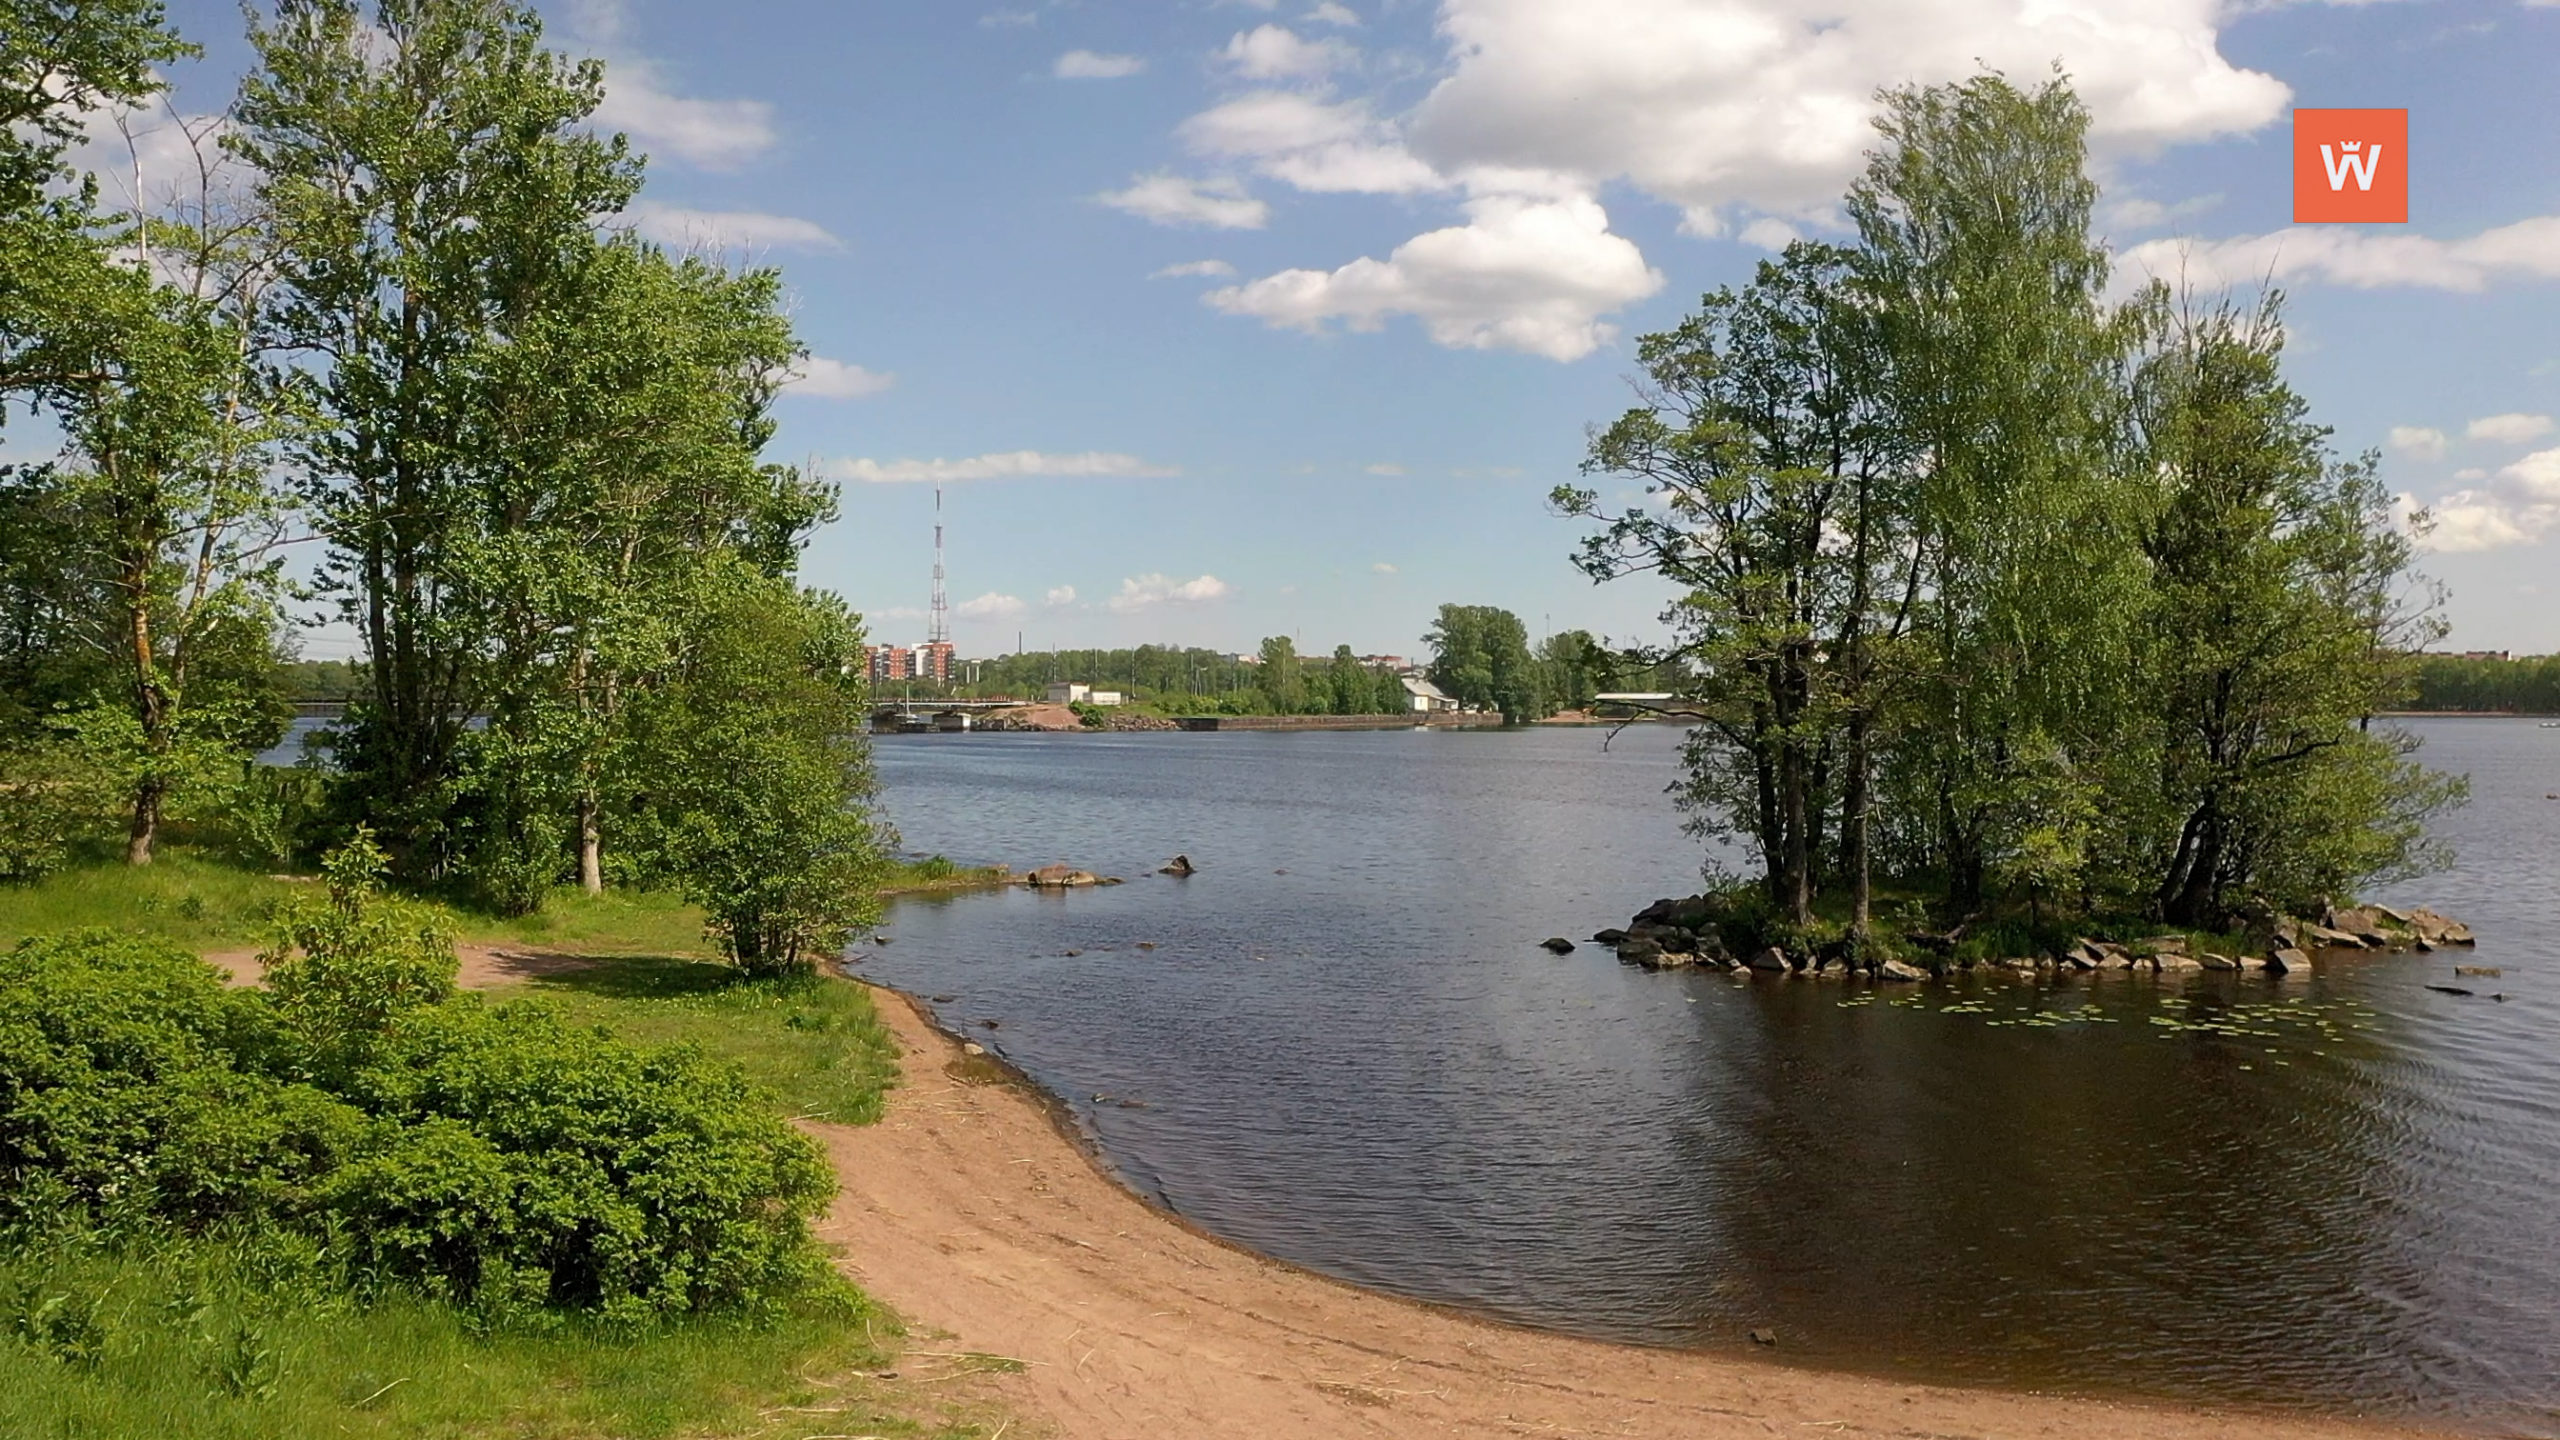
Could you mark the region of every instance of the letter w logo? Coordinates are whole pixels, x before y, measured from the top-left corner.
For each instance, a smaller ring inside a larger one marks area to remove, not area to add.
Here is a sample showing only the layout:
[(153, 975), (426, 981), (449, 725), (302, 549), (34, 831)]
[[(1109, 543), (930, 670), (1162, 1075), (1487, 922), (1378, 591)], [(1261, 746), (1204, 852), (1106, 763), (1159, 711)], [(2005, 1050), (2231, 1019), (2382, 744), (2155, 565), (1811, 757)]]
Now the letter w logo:
[(2360, 191), (2370, 191), (2383, 147), (2378, 142), (2368, 147), (2357, 141), (2344, 141), (2335, 148), (2344, 154), (2334, 153), (2332, 145), (2324, 143), (2319, 146), (2331, 191), (2343, 191), (2348, 176), (2353, 175)]

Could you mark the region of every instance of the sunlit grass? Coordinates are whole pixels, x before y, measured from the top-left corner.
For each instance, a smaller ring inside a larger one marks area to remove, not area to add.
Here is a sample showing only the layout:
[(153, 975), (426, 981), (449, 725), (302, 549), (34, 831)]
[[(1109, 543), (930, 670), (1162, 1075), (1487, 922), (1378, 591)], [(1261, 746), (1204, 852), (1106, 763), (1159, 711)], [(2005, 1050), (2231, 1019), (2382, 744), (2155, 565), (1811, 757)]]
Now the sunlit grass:
[(872, 1378), (893, 1360), (901, 1340), (896, 1323), (846, 1290), (755, 1321), (692, 1321), (634, 1333), (573, 1321), (534, 1330), (482, 1329), (452, 1308), (397, 1296), (359, 1306), (256, 1244), (196, 1242), (119, 1248), (74, 1243), (24, 1247), (0, 1264), (0, 1408), (0, 1435), (152, 1438), (156, 1440), (282, 1440), (310, 1436), (410, 1437), (414, 1440), (493, 1436), (548, 1440), (771, 1434), (770, 1419), (790, 1407), (793, 1435), (832, 1433), (957, 1440), (988, 1435), (997, 1425), (965, 1404)]
[(817, 976), (779, 980), (749, 980), (724, 965), (666, 957), (608, 959), (592, 968), (543, 977), (515, 991), (540, 997), (582, 1022), (602, 1025), (627, 1038), (652, 1044), (691, 1043), (733, 1062), (773, 1096), (788, 1116), (865, 1125), (879, 1119), (885, 1090), (896, 1079), (898, 1046), (861, 985)]

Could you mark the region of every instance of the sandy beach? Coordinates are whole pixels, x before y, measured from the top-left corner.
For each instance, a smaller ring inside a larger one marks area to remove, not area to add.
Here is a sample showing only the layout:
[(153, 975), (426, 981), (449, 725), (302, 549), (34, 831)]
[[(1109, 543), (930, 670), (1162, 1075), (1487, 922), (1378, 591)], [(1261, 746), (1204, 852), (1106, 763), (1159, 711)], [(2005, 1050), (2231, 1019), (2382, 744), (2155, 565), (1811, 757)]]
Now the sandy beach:
[(1233, 1248), (1144, 1203), (1112, 1180), (1054, 1120), (1047, 1100), (935, 1028), (903, 994), (875, 988), (880, 1010), (904, 1047), (904, 1078), (876, 1127), (817, 1126), (844, 1186), (823, 1227), (851, 1275), (917, 1325), (954, 1337), (926, 1348), (993, 1353), (1023, 1364), (992, 1387), (1034, 1430), (1068, 1440), (1466, 1436), (1728, 1437), (1822, 1433), (1946, 1437), (2368, 1437), (2425, 1433), (2377, 1424), (1919, 1386), (1723, 1356), (1600, 1344), (1488, 1322), (1354, 1288)]

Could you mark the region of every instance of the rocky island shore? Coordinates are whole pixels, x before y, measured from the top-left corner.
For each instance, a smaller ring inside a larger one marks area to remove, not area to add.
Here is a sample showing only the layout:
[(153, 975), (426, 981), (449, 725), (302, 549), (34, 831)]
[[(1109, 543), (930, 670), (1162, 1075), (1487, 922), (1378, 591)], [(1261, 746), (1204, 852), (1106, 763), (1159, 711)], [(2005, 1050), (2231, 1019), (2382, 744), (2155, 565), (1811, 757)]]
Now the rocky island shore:
[(2381, 905), (2329, 906), (2317, 920), (2274, 915), (2245, 934), (2246, 943), (2214, 948), (2188, 933), (2170, 932), (2129, 940), (2076, 937), (2029, 954), (1982, 954), (1967, 948), (1964, 924), (1944, 933), (1911, 930), (1898, 937), (1897, 954), (1854, 956), (1844, 940), (1791, 948), (1782, 944), (1728, 939), (1733, 906), (1720, 896), (1657, 899), (1622, 927), (1600, 930), (1591, 940), (1613, 948), (1620, 960), (1649, 969), (1708, 968), (1769, 974), (1918, 982), (1974, 970), (2047, 975), (2117, 971), (2158, 975), (2210, 971), (2280, 975), (2308, 971), (2320, 951), (2431, 951), (2474, 944), (2469, 927), (2429, 909), (2400, 910)]

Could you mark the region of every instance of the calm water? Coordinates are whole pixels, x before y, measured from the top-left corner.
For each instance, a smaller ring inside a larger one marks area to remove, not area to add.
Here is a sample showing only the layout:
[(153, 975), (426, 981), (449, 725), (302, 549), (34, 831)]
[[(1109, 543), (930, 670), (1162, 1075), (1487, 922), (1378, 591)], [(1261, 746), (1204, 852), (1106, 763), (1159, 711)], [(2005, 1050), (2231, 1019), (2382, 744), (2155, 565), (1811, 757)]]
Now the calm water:
[[(1051, 897), (1020, 892), (900, 905), (862, 971), (916, 993), (1070, 1101), (1128, 1183), (1228, 1239), (1351, 1281), (1558, 1330), (1632, 1342), (1748, 1350), (1747, 1328), (1775, 1326), (1787, 1358), (1919, 1377), (2428, 1418), (2495, 1432), (2560, 1435), (2560, 882), (2560, 732), (2518, 721), (2420, 721), (2430, 763), (2473, 775), (2475, 802), (2444, 824), (2461, 866), (2389, 898), (2430, 903), (2475, 925), (2477, 952), (2352, 959), (2308, 979), (2011, 983), (1875, 992), (1828, 982), (1641, 973), (1594, 946), (1551, 958), (1535, 942), (1619, 923), (1652, 897), (1695, 890), (1697, 855), (1663, 800), (1678, 736), (1667, 730), (1482, 733), (912, 737), (878, 745), (888, 802), (910, 846), (972, 860), (1075, 864), (1133, 878), (1127, 886)], [(2470, 999), (2434, 993), (2457, 962), (2504, 967)], [(1177, 850), (1202, 868), (1180, 882), (1149, 873)]]

